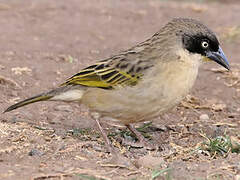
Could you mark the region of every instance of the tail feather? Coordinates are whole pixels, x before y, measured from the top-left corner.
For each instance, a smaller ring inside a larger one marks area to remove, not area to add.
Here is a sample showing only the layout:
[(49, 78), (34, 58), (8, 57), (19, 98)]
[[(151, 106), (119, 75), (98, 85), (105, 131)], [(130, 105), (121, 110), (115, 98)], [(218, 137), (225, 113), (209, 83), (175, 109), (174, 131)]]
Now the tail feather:
[(7, 108), (4, 112), (4, 113), (7, 112), (11, 111), (18, 108), (32, 103), (40, 101), (44, 101), (48, 100), (54, 96), (44, 94), (40, 94), (40, 95), (35, 96), (19, 102)]
[(7, 108), (4, 112), (5, 113), (26, 105), (40, 101), (48, 101), (46, 100), (55, 101), (69, 101), (67, 102), (79, 101), (83, 95), (84, 89), (83, 87), (78, 85), (79, 86), (63, 86), (52, 90), (48, 92), (44, 93), (38, 95), (27, 99), (19, 102)]

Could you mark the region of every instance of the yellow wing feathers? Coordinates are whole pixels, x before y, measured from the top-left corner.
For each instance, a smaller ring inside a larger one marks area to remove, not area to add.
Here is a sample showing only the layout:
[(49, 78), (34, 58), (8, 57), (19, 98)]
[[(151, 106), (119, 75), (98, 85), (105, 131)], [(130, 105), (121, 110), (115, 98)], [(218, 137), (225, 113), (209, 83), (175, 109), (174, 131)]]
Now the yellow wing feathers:
[(121, 63), (121, 61), (113, 62), (105, 60), (97, 63), (84, 69), (70, 78), (64, 83), (61, 85), (81, 85), (91, 87), (95, 87), (107, 89), (113, 89), (119, 86), (133, 86), (137, 84), (142, 75), (141, 73), (133, 71), (134, 67), (132, 67), (133, 65), (129, 63)]

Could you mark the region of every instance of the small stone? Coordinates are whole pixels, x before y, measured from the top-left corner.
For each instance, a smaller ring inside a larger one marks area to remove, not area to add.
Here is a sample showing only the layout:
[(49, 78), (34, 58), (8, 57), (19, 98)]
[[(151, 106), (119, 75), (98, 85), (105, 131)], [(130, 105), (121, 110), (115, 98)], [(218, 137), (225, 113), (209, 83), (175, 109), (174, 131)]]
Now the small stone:
[(206, 114), (201, 114), (200, 116), (200, 120), (206, 120), (204, 121), (209, 120), (209, 116)]
[(42, 156), (44, 153), (36, 149), (32, 149), (28, 154), (30, 156), (37, 156), (35, 155), (39, 156)]

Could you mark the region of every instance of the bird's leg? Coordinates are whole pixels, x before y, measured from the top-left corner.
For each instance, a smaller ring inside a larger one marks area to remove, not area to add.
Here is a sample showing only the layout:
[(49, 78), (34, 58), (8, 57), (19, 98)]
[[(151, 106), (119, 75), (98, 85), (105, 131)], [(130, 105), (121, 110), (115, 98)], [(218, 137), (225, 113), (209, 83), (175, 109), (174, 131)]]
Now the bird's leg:
[(99, 130), (101, 133), (103, 137), (105, 143), (106, 143), (108, 151), (113, 155), (116, 155), (117, 154), (116, 151), (115, 151), (113, 146), (112, 146), (111, 142), (107, 136), (99, 121), (100, 117), (101, 116), (97, 113), (93, 113), (91, 114), (94, 120), (95, 120)]
[(134, 167), (132, 163), (126, 158), (120, 154), (116, 152), (114, 148), (111, 143), (111, 142), (107, 136), (99, 121), (100, 117), (101, 116), (97, 113), (93, 113), (91, 114), (94, 120), (96, 121), (98, 128), (102, 135), (107, 146), (108, 150), (111, 153), (112, 157), (112, 158), (109, 162), (108, 160), (104, 163), (110, 164), (108, 163), (113, 164), (114, 164), (118, 165), (122, 167)]
[(125, 126), (136, 136), (140, 143), (140, 144), (144, 146), (146, 148), (150, 150), (156, 149), (156, 147), (148, 142), (140, 132), (135, 129), (133, 125), (129, 124)]

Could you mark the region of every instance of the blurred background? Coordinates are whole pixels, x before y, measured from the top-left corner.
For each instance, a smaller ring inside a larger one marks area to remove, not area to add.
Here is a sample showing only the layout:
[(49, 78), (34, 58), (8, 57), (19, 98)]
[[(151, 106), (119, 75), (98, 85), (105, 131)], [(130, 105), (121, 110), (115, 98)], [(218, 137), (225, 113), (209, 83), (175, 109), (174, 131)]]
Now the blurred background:
[(193, 90), (186, 100), (177, 108), (162, 117), (170, 128), (166, 128), (163, 124), (152, 124), (146, 131), (151, 137), (150, 141), (166, 144), (167, 148), (163, 151), (150, 152), (142, 149), (130, 149), (131, 145), (123, 143), (124, 137), (118, 135), (123, 131), (122, 127), (114, 128), (107, 126), (110, 134), (117, 134), (112, 140), (116, 148), (127, 157), (135, 160), (140, 169), (136, 170), (119, 167), (105, 167), (97, 163), (108, 156), (101, 140), (94, 129), (95, 125), (89, 116), (86, 108), (76, 104), (54, 103), (44, 103), (34, 104), (10, 113), (0, 115), (0, 179), (60, 179), (85, 179), (90, 177), (97, 179), (165, 179), (169, 177), (173, 179), (234, 179), (238, 180), (240, 172), (239, 155), (233, 153), (216, 158), (211, 154), (211, 150), (202, 149), (201, 153), (193, 156), (188, 154), (199, 148), (199, 144), (207, 139), (202, 136), (215, 137), (227, 135), (237, 143), (240, 139), (240, 74), (240, 0), (198, 0), (194, 1), (176, 0), (63, 0), (0, 0), (0, 111), (20, 100), (57, 86), (72, 75), (93, 62), (103, 59), (143, 41), (151, 36), (174, 17), (186, 17), (200, 20), (216, 33), (232, 68), (232, 72), (226, 72), (215, 64), (207, 64), (202, 66), (198, 79)]

